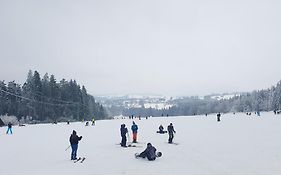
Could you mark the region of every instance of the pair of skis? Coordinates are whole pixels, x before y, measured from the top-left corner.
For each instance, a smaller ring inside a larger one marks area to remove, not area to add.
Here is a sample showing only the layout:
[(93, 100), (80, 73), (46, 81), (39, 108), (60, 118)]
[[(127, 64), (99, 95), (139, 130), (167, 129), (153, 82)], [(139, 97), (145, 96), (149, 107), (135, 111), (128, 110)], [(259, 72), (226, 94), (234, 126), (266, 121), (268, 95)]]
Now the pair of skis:
[(84, 157), (80, 157), (76, 160), (74, 160), (74, 163), (81, 162), (79, 163), (83, 163), (84, 162), (86, 158)]

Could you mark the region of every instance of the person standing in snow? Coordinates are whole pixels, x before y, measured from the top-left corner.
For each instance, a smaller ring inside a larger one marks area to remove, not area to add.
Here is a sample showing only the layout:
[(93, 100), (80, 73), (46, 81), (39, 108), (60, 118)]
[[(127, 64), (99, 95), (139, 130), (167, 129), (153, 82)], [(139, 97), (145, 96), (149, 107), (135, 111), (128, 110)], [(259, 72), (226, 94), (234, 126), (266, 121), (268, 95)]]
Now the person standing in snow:
[(120, 129), (121, 135), (121, 139), (122, 137), (121, 142), (121, 146), (123, 147), (127, 147), (126, 144), (127, 140), (126, 135), (128, 132), (128, 130), (125, 126), (125, 124), (122, 124)]
[(12, 134), (12, 123), (10, 122), (9, 121), (8, 126), (6, 133), (7, 135), (10, 131), (10, 134)]
[(157, 156), (156, 155), (156, 148), (154, 146), (153, 147), (151, 143), (147, 143), (147, 148), (142, 152), (138, 155), (135, 157), (139, 157), (146, 158), (150, 161), (151, 161), (155, 160)]
[(74, 129), (69, 139), (71, 146), (72, 150), (71, 155), (71, 160), (75, 160), (77, 159), (77, 155), (78, 143), (82, 138), (82, 136), (78, 137), (80, 136), (77, 136), (76, 132)]
[(173, 143), (174, 133), (176, 133), (176, 131), (175, 131), (172, 123), (169, 123), (171, 124), (167, 127), (168, 135), (169, 133), (168, 143)]
[(221, 122), (220, 121), (221, 114), (219, 112), (217, 115), (217, 122)]
[(137, 143), (137, 138), (138, 124), (137, 126), (133, 120), (133, 125), (131, 127), (133, 138), (133, 143)]

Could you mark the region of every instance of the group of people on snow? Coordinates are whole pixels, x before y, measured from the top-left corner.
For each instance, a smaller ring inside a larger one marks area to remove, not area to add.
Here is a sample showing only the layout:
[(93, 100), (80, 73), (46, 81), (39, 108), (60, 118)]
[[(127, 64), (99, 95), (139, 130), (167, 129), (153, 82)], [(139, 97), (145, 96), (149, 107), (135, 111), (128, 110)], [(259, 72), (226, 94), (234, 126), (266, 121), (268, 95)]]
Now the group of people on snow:
[[(71, 160), (77, 160), (77, 156), (78, 144), (79, 142), (82, 138), (82, 136), (78, 136), (75, 130), (74, 129), (69, 139), (70, 145), (72, 150), (71, 153)], [(137, 157), (147, 158), (149, 160), (155, 160), (157, 156), (156, 152), (156, 148), (150, 143), (147, 143), (147, 146), (145, 150), (136, 156)], [(168, 143), (173, 143), (174, 133), (176, 133), (176, 131), (175, 131), (172, 123), (170, 123), (167, 128), (167, 131), (164, 131), (164, 128), (161, 124), (159, 127), (159, 131), (157, 131), (157, 133), (164, 134), (164, 133), (168, 133), (169, 137), (168, 139)], [(121, 136), (121, 141), (120, 145), (123, 147), (127, 147), (127, 139), (128, 129), (127, 129), (125, 124), (121, 124), (120, 130)], [(138, 125), (133, 121), (131, 128), (133, 137), (132, 143), (137, 143), (137, 137), (138, 129)], [(94, 119), (92, 124), (93, 126), (94, 121)]]
[[(127, 129), (125, 124), (122, 124), (120, 129), (121, 137), (121, 141), (120, 145), (123, 147), (127, 147), (126, 142), (127, 142), (127, 138), (126, 136), (128, 133), (128, 129)], [(138, 126), (133, 120), (133, 123), (131, 127), (133, 138), (132, 144), (133, 143), (137, 143), (137, 136), (138, 130)]]
[[(139, 157), (146, 158), (149, 160), (155, 160), (157, 156), (156, 153), (156, 149), (151, 143), (147, 143), (147, 147), (143, 152), (136, 156)], [(173, 143), (174, 133), (176, 133), (176, 132), (172, 123), (171, 122), (167, 128), (167, 131), (164, 131), (164, 128), (161, 124), (159, 127), (159, 131), (156, 132), (159, 133), (163, 134), (168, 132), (169, 137), (168, 139), (168, 143), (171, 144)], [(126, 145), (127, 139), (128, 129), (127, 129), (125, 124), (121, 124), (120, 130), (121, 136), (121, 141), (120, 145), (123, 147), (127, 147), (127, 143)], [(138, 125), (133, 121), (131, 128), (133, 136), (133, 140), (132, 143), (137, 143), (137, 137), (138, 129)]]
[(176, 133), (176, 131), (175, 131), (172, 123), (171, 122), (169, 126), (168, 124), (167, 131), (164, 131), (164, 128), (161, 124), (159, 127), (159, 131), (157, 131), (157, 133), (164, 134), (168, 132), (169, 138), (168, 139), (168, 143), (173, 143), (174, 133)]
[[(176, 132), (172, 123), (170, 123), (167, 128), (167, 131), (164, 131), (164, 128), (161, 124), (159, 127), (159, 131), (156, 132), (162, 134), (168, 133), (169, 137), (168, 139), (168, 143), (173, 143), (174, 133), (176, 133)], [(127, 129), (125, 124), (122, 124), (120, 129), (121, 137), (121, 141), (120, 145), (123, 147), (127, 147), (126, 145), (127, 139), (126, 135), (128, 134), (128, 129)], [(133, 140), (132, 143), (137, 143), (137, 136), (138, 130), (138, 126), (133, 120), (133, 123), (131, 127), (132, 132), (133, 136)]]

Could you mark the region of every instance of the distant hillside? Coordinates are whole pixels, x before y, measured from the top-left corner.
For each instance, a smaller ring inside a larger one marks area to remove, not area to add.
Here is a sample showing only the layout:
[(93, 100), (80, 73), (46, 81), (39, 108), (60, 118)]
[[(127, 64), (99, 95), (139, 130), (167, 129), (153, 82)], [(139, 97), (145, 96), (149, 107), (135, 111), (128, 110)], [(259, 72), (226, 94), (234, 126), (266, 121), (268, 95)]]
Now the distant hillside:
[(128, 115), (147, 116), (159, 116), (166, 115), (170, 116), (189, 115), (205, 114), (223, 112), (221, 113), (232, 112), (264, 111), (275, 110), (281, 110), (281, 84), (279, 81), (276, 86), (263, 90), (255, 91), (247, 93), (219, 94), (215, 94), (209, 95), (202, 97), (195, 96), (191, 97), (177, 97), (155, 96), (136, 96), (132, 95), (128, 96), (123, 96), (113, 97), (115, 96), (98, 98), (99, 101), (106, 106), (110, 116), (119, 115), (123, 115), (130, 116)]

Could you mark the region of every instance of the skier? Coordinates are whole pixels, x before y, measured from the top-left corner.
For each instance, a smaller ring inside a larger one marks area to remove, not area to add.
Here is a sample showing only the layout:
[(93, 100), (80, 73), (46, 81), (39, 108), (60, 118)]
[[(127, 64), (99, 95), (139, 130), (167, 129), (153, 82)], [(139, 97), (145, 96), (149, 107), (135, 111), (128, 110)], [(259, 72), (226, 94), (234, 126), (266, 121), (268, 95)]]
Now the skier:
[(138, 124), (137, 126), (133, 120), (133, 125), (131, 127), (133, 138), (133, 143), (137, 143), (137, 138)]
[(93, 127), (95, 124), (95, 118), (93, 116), (92, 123)]
[(74, 129), (69, 139), (71, 146), (72, 150), (71, 155), (71, 160), (75, 160), (77, 159), (77, 155), (78, 143), (82, 138), (82, 136), (78, 137), (80, 136), (77, 136), (76, 132)]
[(7, 134), (8, 134), (10, 130), (10, 134), (12, 134), (12, 123), (10, 122), (8, 123), (8, 127), (6, 133)]
[(128, 130), (125, 126), (125, 124), (122, 124), (120, 129), (122, 141), (121, 139), (121, 146), (124, 147), (128, 147), (126, 146), (126, 142), (127, 140), (126, 135), (128, 132)]
[(151, 161), (155, 160), (157, 156), (156, 155), (156, 148), (152, 146), (152, 145), (151, 143), (147, 143), (147, 147), (143, 152), (138, 155), (135, 156), (138, 157), (146, 158), (150, 161)]
[(167, 131), (164, 131), (164, 128), (161, 124), (159, 127), (159, 131), (156, 132), (162, 134), (167, 133)]
[(169, 136), (168, 143), (171, 143), (169, 144), (173, 143), (174, 133), (176, 133), (176, 131), (175, 131), (172, 123), (170, 123), (170, 124), (167, 128)]

